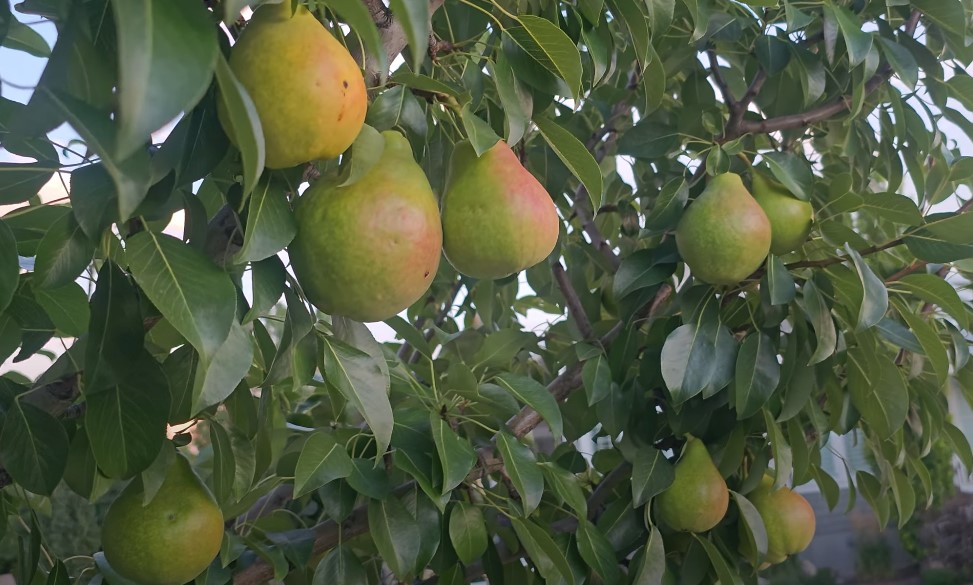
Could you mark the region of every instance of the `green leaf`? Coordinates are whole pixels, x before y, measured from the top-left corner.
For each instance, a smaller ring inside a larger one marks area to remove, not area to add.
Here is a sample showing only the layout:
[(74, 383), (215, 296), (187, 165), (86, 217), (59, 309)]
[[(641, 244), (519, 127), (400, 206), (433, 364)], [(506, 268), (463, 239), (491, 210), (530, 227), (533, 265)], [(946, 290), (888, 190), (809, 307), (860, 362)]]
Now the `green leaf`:
[(337, 443), (330, 433), (319, 431), (311, 435), (305, 443), (297, 462), (295, 470), (294, 489), (295, 497), (300, 497), (321, 487), (336, 479), (347, 478), (352, 472), (353, 468), (351, 459), (343, 446)]
[(810, 320), (816, 334), (817, 342), (815, 350), (807, 365), (816, 364), (826, 359), (835, 352), (837, 341), (837, 335), (834, 320), (821, 294), (817, 289), (812, 280), (808, 280), (803, 287), (804, 308)]
[(488, 538), (484, 517), (479, 507), (458, 501), (453, 507), (450, 513), (448, 530), (452, 546), (463, 565), (470, 565), (483, 555), (487, 548)]
[(544, 482), (542, 473), (538, 467), (534, 453), (510, 434), (504, 431), (497, 435), (496, 443), (507, 473), (518, 493), (524, 518), (528, 516), (537, 508), (544, 493)]
[(493, 130), (490, 125), (474, 113), (465, 105), (461, 111), (461, 120), (466, 134), (478, 157), (480, 156), (497, 144), (501, 139)]
[(116, 156), (126, 158), (149, 139), (149, 135), (183, 112), (188, 111), (203, 97), (209, 86), (218, 52), (217, 37), (209, 14), (203, 5), (192, 0), (140, 0), (129, 2), (112, 2), (117, 34), (119, 65), (118, 101), (120, 123)]
[(408, 0), (390, 0), (389, 5), (397, 22), (402, 24), (412, 55), (412, 70), (418, 72), (428, 51), (429, 45), (430, 23), (430, 11), (428, 2), (420, 2)]
[(891, 475), (891, 485), (893, 496), (898, 512), (898, 528), (902, 529), (905, 524), (911, 519), (916, 506), (916, 495), (912, 482), (901, 470), (893, 468)]
[(641, 559), (632, 585), (663, 585), (666, 568), (665, 553), (663, 539), (657, 527), (652, 526), (649, 537), (645, 546), (642, 550)]
[(296, 223), (287, 200), (284, 185), (265, 177), (257, 185), (250, 197), (243, 246), (233, 260), (239, 264), (263, 260), (275, 255), (291, 242), (297, 231)]
[(235, 290), (227, 275), (197, 251), (173, 237), (148, 231), (142, 231), (127, 240), (127, 258), (133, 275), (145, 294), (168, 320), (199, 352), (205, 363), (209, 363), (226, 341), (235, 318)]
[(777, 255), (770, 254), (767, 259), (766, 266), (766, 273), (769, 299), (772, 305), (785, 305), (791, 302), (796, 296), (795, 282), (793, 277), (789, 272), (781, 259)]
[(945, 422), (943, 429), (943, 439), (957, 456), (964, 466), (968, 474), (973, 468), (973, 450), (965, 434), (958, 428), (951, 423)]
[(213, 471), (210, 482), (213, 487), (213, 495), (219, 503), (225, 505), (230, 499), (236, 464), (229, 435), (222, 425), (214, 421), (210, 424), (210, 441), (213, 448)]
[(58, 484), (64, 472), (68, 456), (69, 446), (68, 438), (63, 426), (49, 414), (38, 408), (15, 398), (6, 410), (0, 437), (0, 457), (6, 470), (17, 484), (30, 492), (43, 495), (50, 495)]
[(365, 124), (350, 148), (350, 161), (348, 165), (347, 177), (341, 182), (340, 186), (347, 186), (357, 182), (370, 171), (381, 158), (385, 147), (385, 137), (374, 128)]
[(605, 583), (621, 583), (621, 573), (612, 545), (599, 529), (582, 516), (579, 520), (578, 530), (576, 534), (578, 550), (584, 560)]
[(33, 289), (35, 299), (48, 315), (56, 328), (62, 335), (70, 337), (79, 337), (87, 332), (90, 314), (89, 299), (83, 288), (78, 284), (73, 282), (65, 286), (52, 289)]
[(19, 274), (20, 268), (15, 237), (12, 231), (4, 221), (0, 220), (0, 315), (7, 308), (13, 297), (19, 283)]
[(763, 154), (774, 177), (791, 193), (800, 200), (808, 201), (813, 190), (813, 184), (814, 178), (809, 165), (805, 159), (793, 153), (785, 152), (772, 152)]
[(517, 536), (534, 565), (546, 582), (553, 583), (563, 580), (569, 585), (575, 585), (574, 574), (564, 553), (552, 538), (550, 529), (546, 529), (529, 520), (525, 520), (518, 518), (511, 518), (511, 523)]
[(967, 329), (969, 324), (968, 316), (965, 305), (956, 290), (947, 282), (934, 274), (911, 274), (900, 279), (895, 286), (901, 287), (926, 302), (937, 306), (951, 316), (962, 329)]
[(89, 333), (84, 362), (85, 380), (87, 386), (111, 385), (114, 379), (113, 366), (122, 366), (139, 359), (144, 343), (144, 328), (140, 311), (139, 298), (135, 286), (114, 262), (108, 261), (99, 270), (95, 291), (91, 297)]
[(102, 233), (118, 220), (118, 204), (112, 177), (102, 163), (83, 166), (71, 172), (70, 187), (71, 208), (78, 223), (92, 242), (98, 241)]
[(749, 335), (744, 341), (737, 355), (734, 392), (738, 420), (748, 418), (758, 412), (773, 394), (780, 381), (780, 364), (777, 359), (777, 353), (773, 342), (769, 336), (759, 331)]
[(658, 285), (668, 280), (672, 273), (671, 269), (659, 264), (657, 260), (657, 254), (655, 250), (639, 250), (627, 256), (622, 260), (614, 278), (612, 291), (615, 298), (620, 299), (638, 290)]
[(764, 409), (763, 412), (765, 424), (767, 432), (767, 439), (770, 443), (773, 456), (775, 475), (775, 479), (773, 489), (777, 490), (787, 485), (791, 478), (793, 466), (793, 461), (791, 448), (788, 444), (780, 427), (777, 423), (768, 409)]
[[(614, 0), (609, 0), (613, 15), (617, 15), (624, 25), (629, 34), (638, 64), (643, 73), (652, 60), (653, 49), (651, 42), (651, 37), (655, 32), (656, 21), (643, 10), (644, 5), (642, 1)], [(672, 13), (670, 10), (669, 15), (671, 24)], [(650, 31), (650, 23), (654, 29)], [(659, 26), (663, 25), (660, 21)], [(659, 0), (651, 0), (655, 2)]]
[(694, 25), (694, 29), (690, 39), (690, 43), (695, 43), (704, 37), (709, 27), (711, 3), (711, 0), (683, 0), (692, 18)]
[(362, 41), (368, 54), (376, 59), (376, 69), (381, 73), (380, 83), (384, 83), (388, 68), (388, 62), (387, 53), (382, 43), (376, 24), (364, 3), (357, 0), (325, 0), (325, 4), (337, 12), (338, 16), (349, 25)]
[(205, 362), (197, 369), (193, 389), (194, 398), (192, 412), (194, 414), (221, 402), (230, 395), (249, 370), (253, 357), (253, 346), (248, 332), (233, 318), (228, 336), (212, 358)]
[(969, 19), (965, 11), (961, 0), (911, 0), (911, 4), (927, 18), (943, 29), (957, 35), (964, 35), (968, 26)]
[(497, 384), (512, 394), (520, 401), (537, 411), (549, 426), (554, 437), (561, 437), (563, 433), (563, 425), (562, 416), (557, 401), (543, 385), (531, 378), (512, 374), (504, 374), (496, 378)]
[(601, 205), (603, 194), (603, 179), (599, 165), (585, 145), (572, 134), (557, 123), (543, 116), (535, 116), (534, 121), (545, 140), (561, 161), (566, 165), (573, 175), (581, 181), (587, 191), (594, 209), (598, 209)]
[(5, 163), (0, 163), (0, 205), (5, 205), (25, 202), (34, 197), (43, 186), (50, 180), (57, 169), (50, 163), (45, 162), (39, 163)]
[[(752, 553), (747, 559), (753, 566), (759, 566), (760, 560), (766, 554), (768, 545), (768, 537), (764, 523), (759, 512), (748, 499), (736, 492), (730, 491), (731, 495), (736, 503), (740, 513), (740, 523), (744, 529), (739, 532), (746, 537), (749, 545), (746, 550)], [(741, 541), (741, 552), (743, 544)]]
[(599, 353), (597, 356), (585, 362), (582, 371), (582, 380), (587, 396), (589, 406), (596, 404), (608, 396), (611, 391), (612, 381), (610, 367), (606, 355)]
[(2, 44), (5, 48), (24, 52), (36, 57), (45, 58), (49, 57), (51, 53), (51, 49), (45, 38), (31, 27), (22, 23), (15, 18), (11, 18), (9, 22), (9, 28), (7, 32), (6, 38), (2, 39)]
[(458, 436), (449, 425), (437, 412), (431, 412), (429, 416), (433, 440), (436, 446), (443, 472), (443, 480), (442, 495), (447, 494), (462, 483), (476, 462), (477, 457), (469, 441)]
[(680, 144), (681, 138), (677, 132), (671, 127), (662, 125), (652, 121), (643, 121), (620, 135), (617, 143), (618, 153), (648, 160), (656, 159), (665, 156)]
[(170, 405), (169, 386), (161, 366), (146, 352), (125, 367), (120, 364), (112, 365), (118, 379), (115, 384), (97, 388), (86, 386), (85, 391), (87, 406), (85, 425), (92, 451), (100, 469), (108, 477), (130, 477), (146, 469), (156, 458), (163, 444)]
[(339, 544), (328, 553), (317, 566), (312, 577), (311, 585), (367, 585), (368, 581), (365, 569), (361, 562), (349, 546)]
[(754, 49), (756, 57), (762, 68), (766, 71), (769, 76), (774, 76), (783, 70), (791, 60), (790, 44), (775, 36), (761, 35), (754, 41)]
[(517, 16), (522, 27), (510, 27), (505, 31), (514, 42), (540, 64), (566, 82), (571, 92), (571, 97), (580, 98), (582, 67), (580, 54), (574, 42), (557, 25), (542, 17), (524, 14)]
[(647, 503), (650, 499), (666, 490), (671, 485), (675, 478), (674, 467), (666, 458), (661, 450), (650, 447), (646, 447), (637, 452), (633, 462), (633, 467), (631, 480), (632, 484), (632, 505), (637, 507)]
[(587, 502), (577, 476), (569, 471), (554, 463), (542, 461), (539, 465), (548, 485), (552, 487), (556, 496), (577, 512), (579, 516), (587, 516)]
[(896, 75), (911, 91), (915, 90), (919, 80), (919, 67), (911, 52), (904, 46), (890, 39), (878, 36), (879, 46)]
[(360, 350), (334, 339), (321, 336), (320, 340), (326, 381), (338, 390), (362, 415), (375, 437), (378, 454), (383, 454), (389, 446), (393, 428), (393, 415), (388, 396), (389, 376), (377, 359)]
[(845, 8), (829, 2), (825, 7), (826, 11), (832, 14), (844, 39), (851, 67), (856, 67), (865, 60), (872, 46), (872, 35), (862, 31), (858, 17)]
[(858, 195), (862, 201), (861, 209), (865, 209), (893, 222), (906, 225), (916, 225), (922, 221), (922, 215), (916, 203), (908, 197), (894, 193), (863, 193)]
[[(681, 215), (687, 203), (689, 194), (689, 187), (684, 178), (678, 178), (670, 181), (662, 188), (651, 211), (646, 218), (646, 228), (652, 230), (664, 230), (675, 224)], [(621, 298), (617, 293), (615, 298)]]
[(874, 345), (866, 346), (859, 344), (848, 350), (848, 386), (854, 406), (861, 413), (862, 417), (881, 439), (888, 438), (905, 423), (909, 408), (909, 400), (908, 391), (897, 366), (885, 355), (879, 352)]
[(226, 110), (226, 121), (230, 128), (241, 153), (244, 171), (243, 178), (244, 196), (248, 195), (254, 188), (264, 168), (265, 160), (265, 144), (260, 120), (252, 100), (244, 88), (235, 77), (225, 59), (221, 55), (215, 63), (215, 72), (220, 91), (220, 98)]
[(845, 248), (852, 260), (863, 287), (863, 296), (857, 322), (857, 330), (861, 331), (876, 325), (884, 316), (888, 309), (888, 292), (883, 281), (877, 277), (858, 252), (846, 243)]
[(731, 566), (716, 546), (706, 538), (696, 534), (692, 534), (695, 538), (702, 546), (722, 585), (744, 585), (739, 573), (735, 568)]
[(420, 532), (415, 520), (396, 497), (391, 496), (381, 500), (371, 500), (368, 504), (368, 520), (369, 532), (381, 557), (400, 581), (411, 581), (410, 577), (414, 576), (418, 569), (416, 565), (420, 551)]
[(719, 328), (716, 322), (706, 319), (697, 324), (693, 323), (682, 325), (669, 334), (663, 346), (661, 354), (661, 373), (675, 403), (680, 404), (701, 392), (709, 383), (712, 377), (716, 360), (716, 339)]
[(508, 144), (514, 145), (522, 139), (528, 128), (533, 107), (533, 97), (529, 90), (516, 76), (511, 66), (506, 53), (502, 51), (497, 53), (495, 63), (488, 64), (495, 83), (498, 95), (503, 108), (506, 131), (506, 140)]
[(259, 317), (274, 307), (284, 292), (286, 275), (286, 269), (278, 256), (274, 255), (251, 264), (251, 276), (253, 299), (251, 308), (244, 317), (243, 322), (247, 323)]
[(95, 249), (72, 214), (66, 214), (53, 224), (39, 243), (35, 263), (35, 285), (44, 288), (58, 288), (74, 282), (91, 261)]
[(934, 324), (911, 310), (906, 306), (897, 303), (898, 312), (915, 335), (923, 350), (941, 387), (947, 384), (949, 373), (949, 358), (945, 347)]
[(150, 161), (147, 150), (138, 149), (127, 157), (117, 157), (116, 152), (116, 122), (110, 118), (107, 111), (100, 110), (67, 94), (58, 93), (44, 88), (47, 97), (85, 141), (87, 145), (100, 156), (102, 164), (111, 176), (115, 184), (119, 220), (129, 219), (145, 198), (151, 183)]

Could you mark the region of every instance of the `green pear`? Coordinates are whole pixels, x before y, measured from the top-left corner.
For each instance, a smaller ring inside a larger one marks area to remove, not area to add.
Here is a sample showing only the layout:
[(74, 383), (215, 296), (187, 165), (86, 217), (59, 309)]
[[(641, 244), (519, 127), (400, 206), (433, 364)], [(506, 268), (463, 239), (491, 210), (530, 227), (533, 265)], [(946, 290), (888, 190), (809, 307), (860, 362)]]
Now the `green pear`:
[(814, 535), (816, 524), (815, 514), (808, 501), (802, 496), (786, 487), (773, 491), (773, 478), (765, 475), (760, 486), (749, 495), (749, 499), (760, 514), (766, 529), (768, 540), (768, 548), (765, 562), (773, 564), (781, 562), (788, 556), (799, 553), (808, 547)]
[(478, 157), (469, 142), (459, 143), (453, 153), (442, 202), (444, 253), (456, 270), (468, 276), (484, 279), (498, 279), (520, 271), (541, 262), (551, 253), (558, 239), (559, 221), (553, 200), (541, 184), (523, 167), (515, 154), (505, 142), (501, 141)]
[[(362, 128), (367, 107), (366, 85), (359, 66), (340, 42), (302, 5), (292, 14), (290, 1), (263, 5), (258, 8), (231, 50), (229, 66), (252, 100), (260, 120), (265, 144), (265, 163), (268, 168), (288, 168), (311, 160), (335, 158), (350, 146)], [(236, 136), (222, 100), (217, 113), (231, 141), (236, 142)]]
[(675, 478), (671, 486), (656, 498), (655, 507), (657, 518), (676, 531), (700, 533), (710, 530), (720, 522), (727, 512), (729, 500), (729, 492), (724, 479), (714, 464), (704, 443), (690, 436), (681, 457), (675, 466)]
[(771, 241), (770, 252), (779, 256), (800, 248), (806, 241), (812, 227), (813, 209), (810, 203), (796, 198), (782, 185), (754, 170), (752, 177), (752, 192), (754, 198), (764, 211), (771, 225)]
[(132, 481), (110, 505), (102, 527), (102, 540), (105, 556), (112, 568), (124, 577), (144, 585), (180, 585), (191, 581), (206, 569), (218, 553), (223, 539), (224, 527), (222, 513), (211, 493), (195, 474), (187, 460), (182, 455), (176, 455), (159, 490), (148, 504), (144, 505), (144, 487), (139, 477)]
[(676, 228), (676, 244), (682, 258), (697, 279), (716, 285), (728, 285), (738, 283), (756, 270), (763, 262), (769, 252), (771, 240), (771, 227), (767, 216), (744, 186), (738, 174), (724, 173), (713, 178), (695, 201), (688, 206)]
[(344, 187), (322, 180), (309, 187), (295, 207), (297, 234), (288, 248), (293, 269), (308, 300), (325, 313), (344, 316), (363, 322), (381, 321), (398, 313), (419, 299), (428, 289), (438, 269), (442, 246), (442, 231), (436, 198), (420, 166), (416, 163), (408, 140), (397, 131), (382, 132), (385, 144), (380, 159), (356, 181)]

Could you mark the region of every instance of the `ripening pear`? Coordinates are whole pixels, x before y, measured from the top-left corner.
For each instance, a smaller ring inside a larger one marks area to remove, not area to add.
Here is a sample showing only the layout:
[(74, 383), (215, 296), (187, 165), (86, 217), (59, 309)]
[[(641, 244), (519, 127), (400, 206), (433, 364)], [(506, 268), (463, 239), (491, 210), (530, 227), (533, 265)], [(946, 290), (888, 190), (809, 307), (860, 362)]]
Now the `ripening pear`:
[[(366, 86), (359, 66), (347, 51), (304, 6), (299, 6), (292, 16), (290, 1), (263, 5), (258, 8), (231, 50), (229, 66), (252, 100), (260, 120), (265, 142), (265, 163), (268, 168), (288, 168), (311, 160), (335, 158), (350, 146), (362, 128), (367, 107)], [(225, 108), (221, 102), (219, 110), (220, 119), (232, 142), (237, 143)]]
[(681, 457), (675, 466), (675, 478), (670, 487), (656, 498), (655, 503), (656, 517), (674, 530), (698, 533), (710, 530), (720, 522), (727, 512), (729, 500), (729, 492), (724, 479), (714, 464), (704, 443), (700, 440), (690, 436)]
[(816, 521), (813, 509), (804, 497), (786, 487), (773, 491), (773, 479), (765, 475), (760, 486), (749, 495), (749, 499), (760, 514), (766, 529), (768, 540), (768, 548), (765, 561), (772, 564), (782, 562), (787, 556), (799, 553), (807, 548), (814, 536)]
[(176, 455), (160, 488), (148, 505), (144, 505), (144, 489), (140, 478), (135, 478), (110, 505), (102, 527), (102, 542), (106, 559), (113, 569), (124, 577), (143, 585), (180, 585), (191, 581), (206, 569), (219, 552), (223, 538), (224, 526), (222, 513), (213, 496), (193, 471), (188, 461), (182, 455)]
[(771, 240), (771, 225), (765, 213), (746, 189), (739, 175), (732, 173), (724, 173), (713, 178), (695, 201), (688, 206), (676, 228), (676, 244), (682, 258), (696, 278), (713, 285), (728, 285), (738, 283), (756, 270), (763, 262), (769, 252)]
[(530, 267), (545, 259), (552, 251), (558, 239), (559, 221), (553, 200), (541, 184), (523, 167), (515, 154), (505, 142), (501, 141), (478, 157), (470, 143), (466, 142), (457, 145), (453, 153), (442, 202), (444, 253), (456, 270), (468, 276), (483, 279), (498, 279)]
[(420, 298), (429, 287), (437, 271), (441, 255), (442, 235), (438, 204), (425, 175), (415, 160), (408, 140), (397, 131), (382, 132), (384, 148), (378, 161), (356, 181), (345, 186), (321, 180), (308, 188), (295, 207), (297, 234), (288, 248), (292, 266), (306, 296), (316, 307), (328, 314), (344, 316), (363, 322), (381, 321), (398, 313)]
[(806, 241), (812, 227), (813, 209), (810, 203), (796, 198), (781, 184), (766, 177), (755, 170), (752, 175), (752, 194), (767, 216), (771, 226), (771, 241), (770, 252), (779, 256), (800, 248)]

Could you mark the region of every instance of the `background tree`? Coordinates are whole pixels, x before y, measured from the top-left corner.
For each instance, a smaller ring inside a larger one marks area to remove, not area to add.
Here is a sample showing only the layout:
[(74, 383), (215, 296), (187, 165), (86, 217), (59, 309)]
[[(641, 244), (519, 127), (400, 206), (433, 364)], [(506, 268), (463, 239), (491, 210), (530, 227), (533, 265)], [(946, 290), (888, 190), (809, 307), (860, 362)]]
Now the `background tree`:
[[(199, 583), (255, 584), (286, 577), (288, 583), (467, 582), (485, 574), (491, 583), (661, 583), (667, 570), (685, 583), (753, 583), (766, 532), (746, 497), (772, 467), (778, 486), (815, 482), (833, 507), (839, 485), (820, 465), (830, 437), (856, 431), (876, 462), (875, 473), (847, 468), (850, 489), (870, 502), (881, 522), (905, 522), (935, 489), (921, 457), (940, 439), (971, 469), (970, 444), (950, 419), (946, 397), (951, 382), (971, 390), (969, 279), (973, 255), (970, 139), (973, 104), (971, 0), (463, 0), (403, 1), (314, 0), (304, 3), (362, 62), (370, 91), (367, 125), (404, 132), (436, 193), (442, 192), (448, 155), (463, 137), (484, 149), (502, 135), (555, 199), (563, 227), (555, 253), (517, 277), (484, 282), (458, 276), (445, 261), (425, 297), (388, 324), (398, 337), (380, 344), (362, 324), (318, 313), (306, 303), (282, 252), (295, 233), (291, 206), (305, 182), (340, 171), (335, 160), (264, 172), (262, 135), (248, 99), (224, 62), (232, 40), (245, 25), (240, 0), (23, 0), (12, 8), (57, 24), (53, 50), (0, 1), (0, 42), (49, 59), (27, 104), (0, 97), (0, 139), (6, 152), (26, 158), (0, 164), (0, 204), (26, 204), (0, 217), (0, 354), (20, 362), (60, 337), (68, 347), (36, 381), (9, 374), (0, 379), (0, 516), (19, 543), (19, 583), (117, 580), (101, 555), (57, 559), (40, 527), (49, 496), (66, 488), (95, 503), (130, 477), (157, 488), (174, 444), (198, 449), (197, 469), (218, 501), (227, 524), (222, 549)], [(812, 237), (798, 252), (767, 258), (765, 266), (736, 286), (712, 287), (694, 280), (679, 259), (672, 234), (684, 208), (714, 175), (732, 171), (748, 177), (754, 164), (816, 210)], [(657, 524), (650, 501), (667, 488), (687, 434), (703, 439), (732, 492), (728, 514), (714, 530), (690, 539)], [(36, 193), (56, 175), (69, 185), (69, 199), (42, 203)], [(215, 116), (220, 99), (239, 134), (232, 148)], [(56, 145), (46, 135), (66, 121), (81, 140)], [(599, 451), (580, 454), (573, 442), (592, 431)], [(184, 114), (159, 145), (148, 135)]]

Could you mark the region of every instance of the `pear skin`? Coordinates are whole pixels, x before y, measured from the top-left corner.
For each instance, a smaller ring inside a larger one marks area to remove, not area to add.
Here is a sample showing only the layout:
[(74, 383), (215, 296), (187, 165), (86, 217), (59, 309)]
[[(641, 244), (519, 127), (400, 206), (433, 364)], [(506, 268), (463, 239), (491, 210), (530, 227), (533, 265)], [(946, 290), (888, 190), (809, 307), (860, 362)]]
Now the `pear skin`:
[(213, 496), (193, 471), (188, 461), (178, 454), (167, 472), (161, 487), (148, 505), (143, 505), (144, 493), (141, 481), (138, 477), (128, 485), (111, 504), (102, 527), (102, 540), (105, 556), (112, 568), (124, 577), (144, 585), (180, 585), (191, 581), (206, 569), (219, 552), (224, 533), (223, 516)]
[(730, 285), (738, 283), (756, 270), (763, 262), (769, 252), (771, 240), (771, 226), (766, 214), (746, 189), (739, 175), (732, 173), (724, 173), (713, 178), (695, 201), (688, 206), (676, 228), (676, 244), (682, 258), (697, 279), (715, 285)]
[(712, 460), (705, 445), (701, 440), (690, 437), (681, 457), (675, 466), (675, 478), (671, 486), (655, 499), (655, 509), (657, 518), (676, 531), (700, 533), (710, 530), (718, 524), (726, 514), (729, 502), (729, 492), (725, 481)]
[(771, 226), (771, 242), (770, 251), (777, 256), (786, 254), (801, 247), (807, 239), (812, 227), (813, 217), (813, 209), (810, 203), (796, 198), (782, 185), (755, 171), (752, 175), (752, 194), (767, 216)]
[[(350, 146), (362, 128), (367, 107), (366, 87), (360, 68), (348, 52), (305, 7), (299, 6), (292, 17), (290, 1), (277, 4), (264, 4), (259, 7), (231, 50), (229, 66), (252, 100), (261, 123), (265, 144), (265, 164), (269, 169), (286, 168), (313, 160), (334, 158)], [(221, 102), (218, 115), (232, 142), (236, 141)]]
[(423, 172), (415, 161), (409, 141), (399, 132), (386, 131), (384, 149), (378, 162), (355, 182), (344, 187), (321, 181), (309, 187), (296, 206), (297, 234), (288, 248), (292, 266), (306, 296), (318, 308), (328, 314), (345, 316), (363, 322), (381, 321), (398, 313), (419, 299), (427, 290), (436, 274), (441, 256), (442, 234), (437, 201)]
[(799, 494), (786, 487), (776, 490), (772, 489), (773, 479), (765, 476), (760, 486), (750, 494), (749, 499), (760, 514), (766, 528), (768, 539), (768, 550), (765, 558), (766, 562), (775, 563), (783, 561), (787, 556), (801, 552), (807, 548), (813, 538), (816, 526), (816, 519), (813, 510), (807, 500)]
[(558, 239), (559, 221), (553, 200), (541, 184), (523, 167), (515, 154), (505, 142), (501, 141), (478, 158), (468, 141), (458, 144), (453, 154), (442, 201), (442, 211), (445, 255), (456, 270), (468, 276), (483, 279), (498, 279), (528, 268), (544, 260), (552, 251)]

